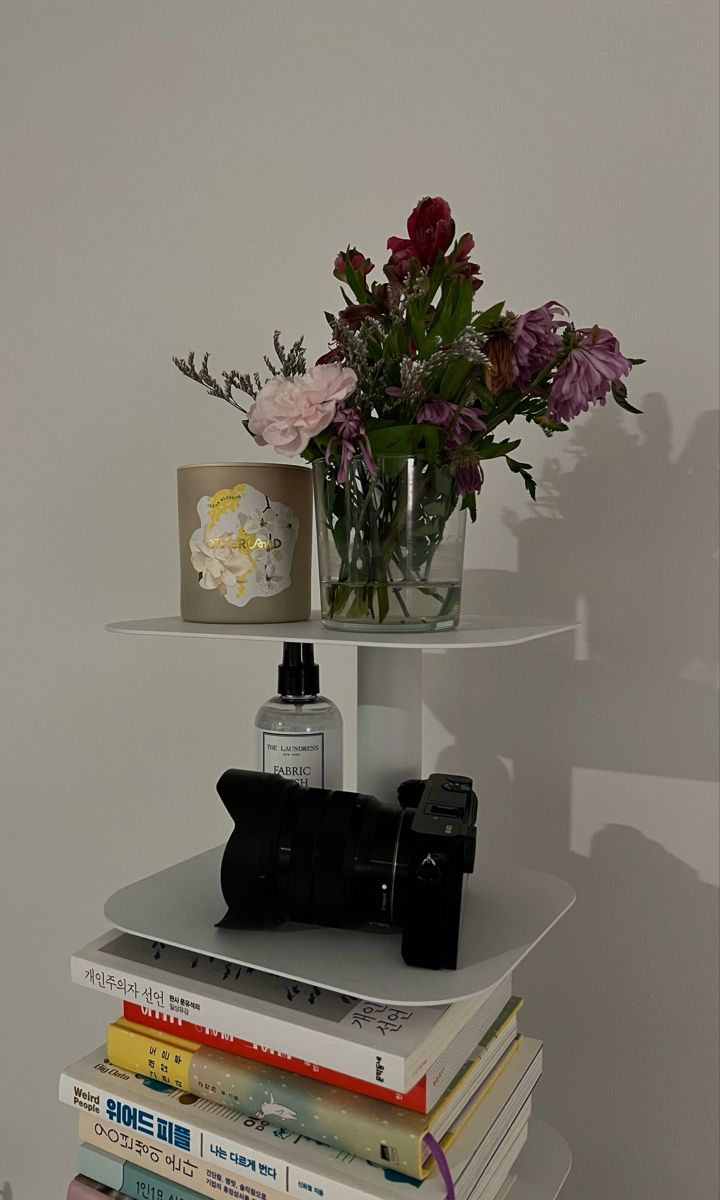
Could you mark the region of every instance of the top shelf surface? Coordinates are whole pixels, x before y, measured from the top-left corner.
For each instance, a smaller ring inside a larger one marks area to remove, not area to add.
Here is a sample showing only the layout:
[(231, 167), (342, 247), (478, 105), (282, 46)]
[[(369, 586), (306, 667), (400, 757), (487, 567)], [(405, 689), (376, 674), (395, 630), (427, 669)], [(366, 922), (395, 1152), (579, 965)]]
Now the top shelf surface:
[(410, 633), (382, 632), (371, 630), (362, 633), (331, 630), (323, 627), (318, 613), (313, 613), (310, 621), (300, 622), (255, 624), (216, 624), (187, 622), (176, 616), (110, 623), (106, 627), (108, 631), (129, 634), (147, 634), (269, 641), (301, 641), (324, 645), (340, 645), (363, 647), (403, 648), (417, 650), (446, 650), (511, 646), (544, 638), (575, 629), (577, 623), (539, 621), (531, 619), (469, 616), (462, 617), (458, 628), (446, 632)]

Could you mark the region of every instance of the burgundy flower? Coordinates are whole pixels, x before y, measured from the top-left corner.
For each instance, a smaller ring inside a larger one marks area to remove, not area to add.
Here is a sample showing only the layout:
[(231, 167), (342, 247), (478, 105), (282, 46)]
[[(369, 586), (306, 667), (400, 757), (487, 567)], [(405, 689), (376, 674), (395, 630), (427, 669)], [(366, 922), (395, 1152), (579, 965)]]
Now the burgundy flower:
[(466, 406), (459, 407), (454, 404), (438, 399), (423, 402), (419, 407), (416, 414), (416, 422), (434, 424), (450, 430), (444, 448), (450, 451), (465, 445), (472, 433), (484, 430), (486, 427), (483, 415), (477, 408)]
[(385, 314), (389, 313), (391, 305), (390, 289), (388, 283), (381, 284), (374, 282), (371, 288), (372, 302), (378, 314)]
[(632, 364), (621, 354), (617, 338), (608, 330), (595, 325), (591, 328), (577, 329), (572, 336), (573, 343), (566, 358), (558, 365), (550, 390), (547, 414), (553, 421), (567, 422), (595, 403), (604, 404), (608, 392), (613, 384), (619, 381), (621, 376), (629, 374)]
[(329, 462), (334, 452), (340, 449), (340, 463), (337, 474), (337, 483), (344, 484), (347, 478), (347, 467), (350, 459), (359, 453), (362, 457), (369, 474), (374, 478), (377, 473), (365, 427), (358, 409), (351, 407), (337, 410), (333, 424), (335, 433), (328, 443), (325, 454), (325, 460)]
[(562, 314), (569, 315), (568, 310), (558, 302), (551, 301), (516, 317), (513, 330), (514, 342), (513, 354), (516, 380), (519, 388), (525, 388), (542, 369), (547, 366), (562, 348), (563, 342), (558, 330), (568, 323)]
[(469, 256), (475, 245), (472, 235), (467, 233), (460, 238), (453, 254), (450, 259), (451, 265), (450, 269), (451, 273), (457, 276), (471, 278), (474, 292), (481, 286), (483, 281), (479, 277), (480, 266), (469, 261)]
[(414, 248), (410, 242), (399, 238), (389, 238), (388, 243), (388, 249), (391, 242), (397, 243), (388, 262), (383, 269), (390, 282), (396, 285), (401, 285), (410, 271), (412, 264), (417, 261), (417, 255)]
[(345, 325), (351, 329), (358, 329), (361, 325), (363, 321), (369, 317), (377, 316), (377, 310), (374, 304), (354, 304), (346, 307), (338, 313), (338, 321)]
[(317, 359), (315, 365), (321, 365), (341, 362), (343, 359), (343, 352), (341, 348), (337, 346), (334, 346), (324, 354)]
[(391, 252), (391, 257), (385, 268), (388, 278), (395, 282), (402, 282), (408, 272), (411, 262), (415, 259), (424, 267), (431, 267), (439, 256), (444, 254), (452, 243), (456, 231), (448, 202), (439, 197), (425, 197), (418, 204), (408, 218), (407, 225), (408, 238), (389, 237), (386, 246)]
[[(453, 242), (455, 231), (455, 227), (448, 202), (439, 197), (426, 197), (421, 200), (408, 218), (407, 227), (409, 239), (415, 248), (419, 260), (423, 266), (431, 266), (439, 255), (443, 255)], [(393, 248), (388, 241), (388, 248)]]
[(346, 252), (340, 252), (336, 257), (334, 264), (334, 273), (335, 277), (344, 282), (347, 280), (347, 263), (349, 263), (353, 270), (357, 271), (365, 278), (374, 268), (374, 264), (368, 258), (355, 248), (351, 248)]

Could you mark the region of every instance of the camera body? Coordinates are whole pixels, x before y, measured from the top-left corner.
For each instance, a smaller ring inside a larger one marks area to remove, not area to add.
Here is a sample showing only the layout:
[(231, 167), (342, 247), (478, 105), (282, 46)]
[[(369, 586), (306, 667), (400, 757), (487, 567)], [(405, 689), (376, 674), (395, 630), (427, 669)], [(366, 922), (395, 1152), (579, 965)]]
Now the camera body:
[(463, 896), (466, 878), (475, 868), (477, 800), (469, 777), (436, 773), (425, 780), (409, 781), (401, 785), (398, 794), (400, 804), (410, 821), (407, 837), (408, 853), (404, 894), (402, 929), (402, 957), (406, 963), (427, 968), (456, 968), (463, 911)]
[(217, 782), (218, 793), (234, 823), (221, 863), (220, 884), (229, 911), (219, 924), (227, 928), (267, 928), (289, 921), (345, 928), (391, 927), (400, 930), (402, 959), (411, 966), (456, 969), (466, 877), (474, 869), (477, 803), (469, 777), (434, 773), (426, 780), (408, 780), (398, 788), (398, 802), (384, 803), (371, 795), (319, 788), (305, 788), (280, 776), (231, 768)]

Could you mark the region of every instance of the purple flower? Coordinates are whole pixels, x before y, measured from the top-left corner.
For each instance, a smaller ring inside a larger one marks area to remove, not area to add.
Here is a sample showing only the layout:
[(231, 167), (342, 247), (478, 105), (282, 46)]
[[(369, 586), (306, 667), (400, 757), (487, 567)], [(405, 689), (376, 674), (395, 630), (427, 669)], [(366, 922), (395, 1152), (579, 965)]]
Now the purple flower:
[(574, 342), (565, 359), (558, 365), (550, 390), (547, 414), (554, 421), (567, 422), (596, 402), (604, 405), (608, 390), (624, 375), (628, 375), (631, 369), (631, 362), (621, 354), (617, 338), (608, 330), (596, 326), (574, 331), (573, 338)]
[(455, 411), (455, 406), (448, 402), (437, 399), (422, 402), (416, 413), (416, 422), (421, 423), (428, 423), (438, 425), (445, 428), (449, 425)]
[(456, 449), (466, 444), (471, 434), (486, 429), (482, 413), (476, 408), (458, 405), (438, 399), (422, 402), (417, 411), (415, 420), (419, 423), (430, 423), (450, 430), (445, 442), (445, 450)]
[(513, 355), (515, 370), (515, 380), (519, 388), (525, 388), (532, 380), (557, 354), (562, 349), (563, 343), (557, 329), (567, 324), (562, 314), (569, 315), (568, 310), (558, 302), (550, 301), (515, 318), (513, 333), (514, 340)]
[(458, 463), (455, 467), (455, 479), (458, 490), (463, 496), (471, 492), (479, 492), (484, 482), (484, 474), (478, 462), (468, 462)]
[(328, 443), (325, 454), (326, 461), (330, 460), (334, 450), (340, 448), (340, 463), (337, 474), (337, 483), (344, 484), (347, 478), (347, 467), (350, 459), (359, 453), (362, 457), (369, 474), (373, 479), (377, 474), (377, 468), (374, 462), (365, 427), (358, 409), (350, 407), (337, 410), (333, 424), (335, 433)]

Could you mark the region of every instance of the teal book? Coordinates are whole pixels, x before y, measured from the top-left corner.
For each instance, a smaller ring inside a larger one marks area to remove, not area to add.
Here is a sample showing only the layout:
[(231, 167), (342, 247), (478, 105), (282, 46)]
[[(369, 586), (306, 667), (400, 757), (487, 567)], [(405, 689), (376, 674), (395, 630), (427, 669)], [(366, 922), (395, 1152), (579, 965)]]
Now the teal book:
[(128, 1161), (123, 1160), (81, 1142), (79, 1153), (79, 1171), (99, 1183), (119, 1191), (132, 1200), (207, 1200), (201, 1194), (173, 1181), (169, 1181)]

